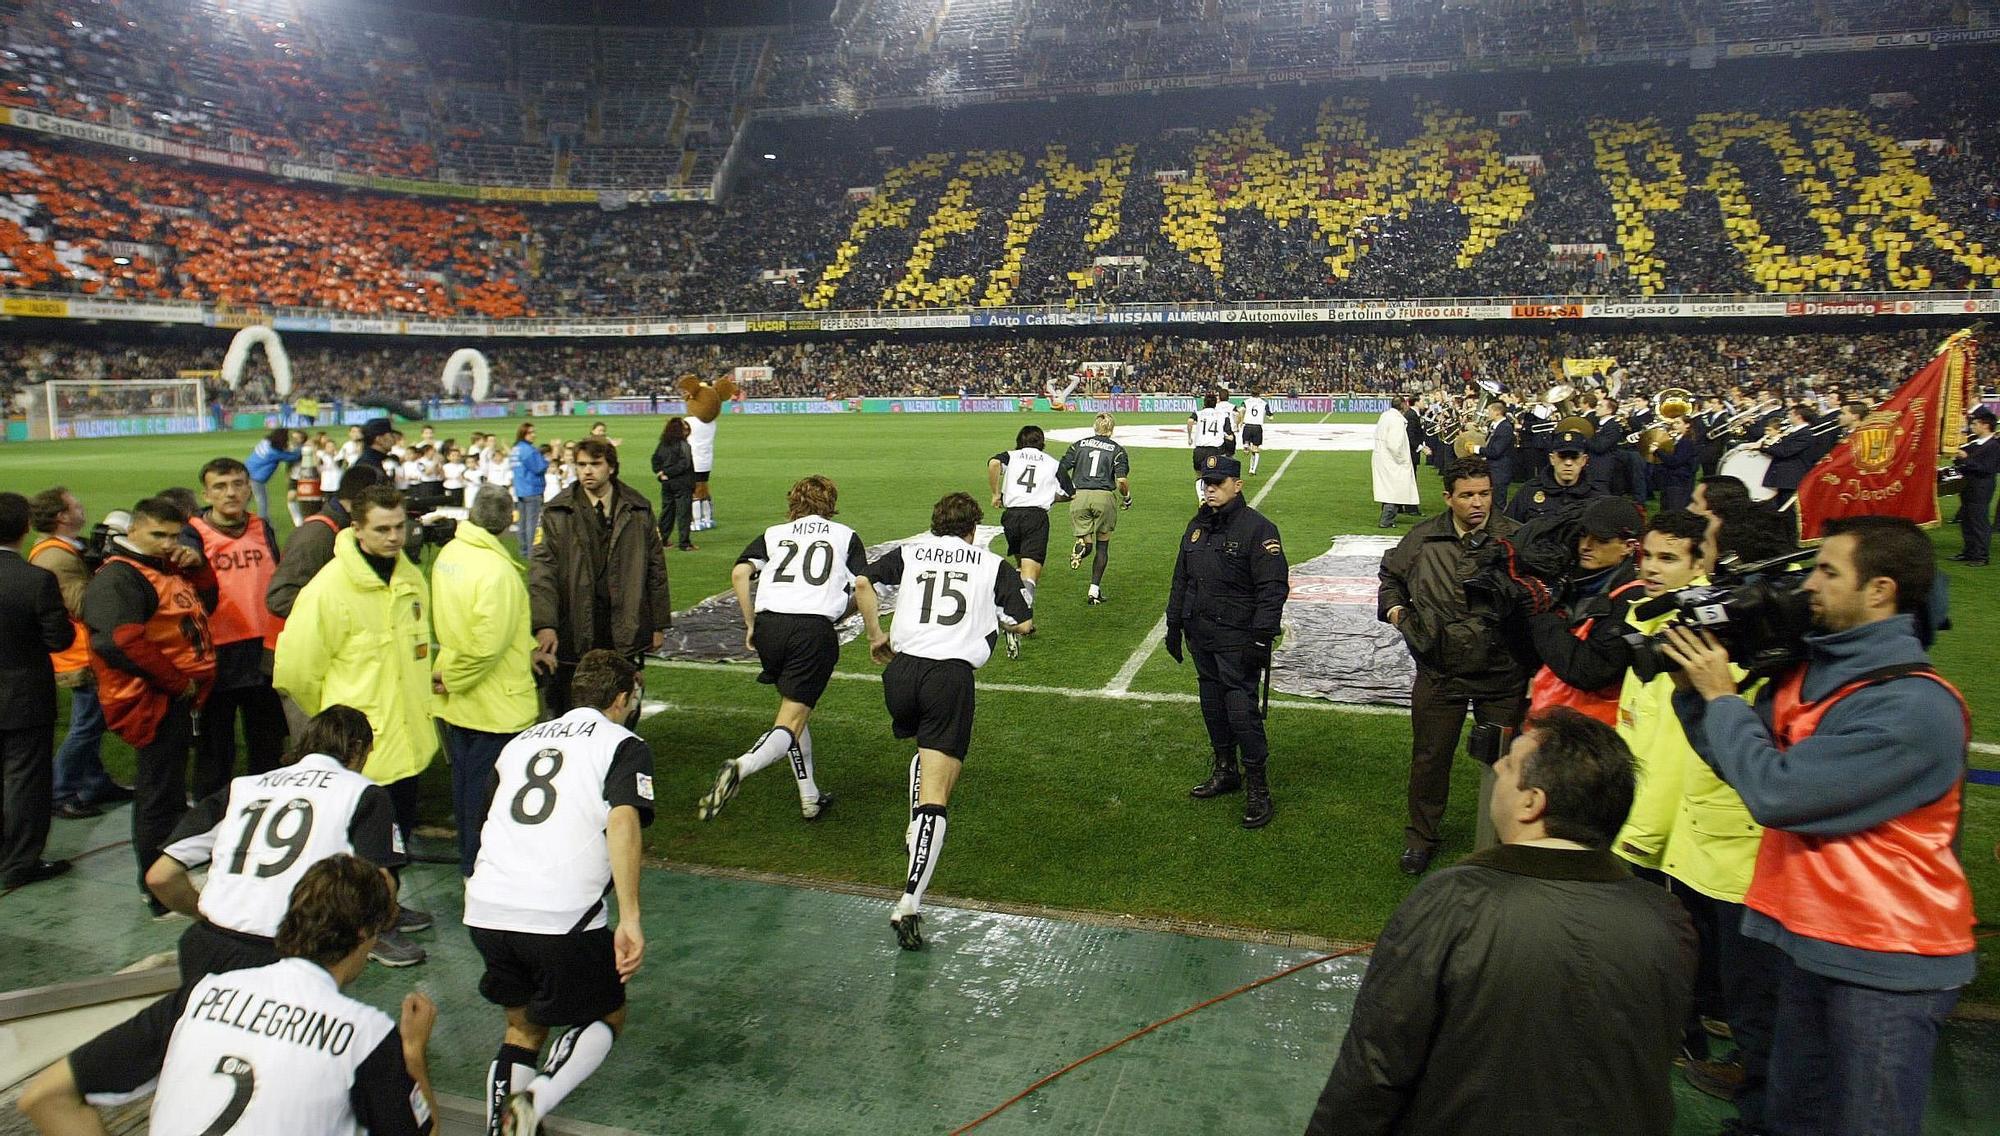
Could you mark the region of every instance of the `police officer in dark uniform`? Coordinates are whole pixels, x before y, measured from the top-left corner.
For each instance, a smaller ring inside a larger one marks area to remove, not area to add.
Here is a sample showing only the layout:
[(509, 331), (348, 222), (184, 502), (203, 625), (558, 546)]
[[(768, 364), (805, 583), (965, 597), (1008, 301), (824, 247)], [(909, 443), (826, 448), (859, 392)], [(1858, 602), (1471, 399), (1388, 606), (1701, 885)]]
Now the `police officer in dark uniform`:
[(1588, 500), (1607, 495), (1604, 486), (1590, 474), (1589, 438), (1577, 431), (1566, 431), (1557, 436), (1544, 468), (1518, 489), (1505, 514), (1512, 519), (1524, 523), (1544, 515), (1560, 511), (1571, 502)]
[(1277, 526), (1242, 500), (1241, 463), (1225, 455), (1208, 455), (1201, 470), (1205, 502), (1186, 529), (1177, 558), (1166, 613), (1166, 648), (1177, 663), (1183, 659), (1183, 638), (1195, 661), (1202, 712), (1214, 752), (1211, 776), (1190, 793), (1204, 800), (1245, 788), (1244, 828), (1262, 828), (1274, 813), (1266, 779), (1267, 742), (1258, 702), (1258, 683), (1267, 670), (1289, 588), (1288, 567)]

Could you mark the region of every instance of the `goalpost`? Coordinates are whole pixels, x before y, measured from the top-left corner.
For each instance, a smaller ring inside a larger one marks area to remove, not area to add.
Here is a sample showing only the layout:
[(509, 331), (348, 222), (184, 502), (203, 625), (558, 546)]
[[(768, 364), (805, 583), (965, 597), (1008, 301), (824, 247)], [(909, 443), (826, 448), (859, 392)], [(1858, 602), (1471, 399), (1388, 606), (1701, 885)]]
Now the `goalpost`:
[(211, 428), (203, 409), (205, 390), (202, 377), (185, 376), (169, 380), (50, 380), (28, 388), (30, 403), (27, 418), (31, 437), (52, 439), (143, 434), (205, 432)]

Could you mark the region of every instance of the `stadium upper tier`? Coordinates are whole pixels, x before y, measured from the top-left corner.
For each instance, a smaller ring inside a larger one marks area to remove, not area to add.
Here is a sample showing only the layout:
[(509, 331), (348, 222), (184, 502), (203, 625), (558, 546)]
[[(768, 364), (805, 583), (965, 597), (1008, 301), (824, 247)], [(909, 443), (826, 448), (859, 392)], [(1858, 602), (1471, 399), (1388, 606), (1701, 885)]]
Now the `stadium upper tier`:
[(1448, 297), (1897, 291), (2000, 287), (2000, 190), (1977, 156), (2000, 151), (1990, 84), (1994, 55), (1977, 50), (1852, 73), (1781, 61), (1702, 71), (1601, 69), (1548, 79), (1523, 75), (1094, 101), (1087, 116), (1072, 103), (870, 115), (856, 121), (759, 124), (756, 169), (723, 205), (624, 210), (515, 209), (328, 191), (234, 175), (198, 173), (99, 151), (58, 150), (13, 138), (0, 158), (0, 282), (14, 288), (439, 316), (614, 315), (1352, 297)]
[(0, 10), (0, 102), (103, 128), (308, 168), (316, 181), (357, 175), (530, 189), (697, 189), (716, 183), (745, 120), (757, 107), (854, 111), (901, 100), (947, 105), (972, 93), (1070, 91), (1105, 82), (1280, 77), (1383, 64), (1485, 68), (1695, 57), (1733, 42), (1930, 28), (1972, 36), (1993, 27), (1997, 0), (1515, 0), (1447, 7), (1439, 0), (868, 0), (838, 6), (839, 25), (689, 29), (533, 25), (449, 16), (364, 0), (15, 0)]

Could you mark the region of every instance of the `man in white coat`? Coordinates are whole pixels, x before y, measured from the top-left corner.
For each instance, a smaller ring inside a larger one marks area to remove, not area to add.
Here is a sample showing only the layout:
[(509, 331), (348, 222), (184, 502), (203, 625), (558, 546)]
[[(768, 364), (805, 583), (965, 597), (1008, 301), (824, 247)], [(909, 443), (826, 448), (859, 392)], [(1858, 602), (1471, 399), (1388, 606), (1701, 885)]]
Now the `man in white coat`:
[(1405, 400), (1399, 397), (1392, 400), (1390, 408), (1381, 413), (1375, 426), (1372, 460), (1373, 495), (1381, 510), (1377, 527), (1393, 528), (1402, 506), (1417, 506), (1420, 502), (1414, 461), (1409, 442), (1408, 420), (1405, 414)]

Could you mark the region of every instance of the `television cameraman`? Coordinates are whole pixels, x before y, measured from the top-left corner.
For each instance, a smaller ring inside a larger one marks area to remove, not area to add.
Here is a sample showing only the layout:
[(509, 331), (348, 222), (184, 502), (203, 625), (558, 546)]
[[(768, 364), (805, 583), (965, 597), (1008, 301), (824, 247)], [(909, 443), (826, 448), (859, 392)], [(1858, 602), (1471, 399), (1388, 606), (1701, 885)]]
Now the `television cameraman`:
[(1975, 972), (1972, 895), (1956, 853), (1970, 716), (1961, 694), (1930, 668), (1917, 621), (1935, 578), (1932, 547), (1918, 527), (1900, 518), (1858, 517), (1832, 522), (1806, 585), (1816, 632), (1806, 637), (1807, 661), (1778, 672), (1750, 705), (1739, 698), (1727, 651), (1709, 632), (1671, 626), (1661, 651), (1679, 668), (1674, 706), (1697, 753), (1736, 791), (1765, 830), (1745, 903), (1742, 933), (1781, 950), (1765, 1119), (1773, 1133), (1920, 1132), (1939, 1025)]
[(1617, 725), (1619, 694), (1632, 657), (1625, 639), (1627, 611), (1642, 595), (1634, 561), (1645, 519), (1643, 509), (1628, 498), (1607, 496), (1573, 507), (1548, 522), (1530, 522), (1511, 543), (1516, 549), (1530, 543), (1536, 530), (1545, 531), (1557, 542), (1548, 550), (1562, 557), (1554, 608), (1534, 604), (1526, 608), (1527, 631), (1542, 664), (1529, 681), (1529, 716), (1558, 705), (1568, 706), (1607, 725)]

